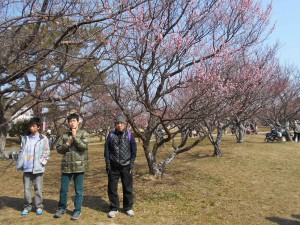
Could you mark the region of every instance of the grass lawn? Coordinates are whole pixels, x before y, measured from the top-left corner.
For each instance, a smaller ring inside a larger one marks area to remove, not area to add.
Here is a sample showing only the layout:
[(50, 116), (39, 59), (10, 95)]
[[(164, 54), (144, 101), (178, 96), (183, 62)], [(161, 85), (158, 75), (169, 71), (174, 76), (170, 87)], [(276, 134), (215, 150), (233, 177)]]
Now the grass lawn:
[[(0, 161), (0, 210), (0, 224), (29, 225), (39, 224), (43, 225), (54, 224), (82, 224), (105, 225), (113, 224), (132, 225), (224, 225), (265, 225), (269, 224), (292, 225), (300, 224), (300, 143), (265, 143), (263, 134), (261, 135), (247, 135), (244, 144), (236, 144), (234, 136), (226, 135), (222, 143), (223, 157), (217, 158), (211, 156), (214, 148), (206, 141), (192, 150), (176, 157), (167, 169), (163, 179), (155, 179), (147, 174), (148, 168), (140, 144), (134, 174), (135, 202), (134, 209), (137, 215), (132, 219), (120, 212), (115, 219), (109, 219), (106, 215), (109, 209), (109, 203), (107, 195), (107, 178), (105, 172), (103, 153), (103, 144), (94, 143), (90, 145), (89, 155), (90, 169), (85, 178), (85, 193), (83, 207), (83, 213), (79, 221), (70, 221), (73, 208), (74, 188), (72, 183), (69, 194), (69, 207), (67, 213), (60, 219), (53, 218), (58, 202), (60, 183), (60, 165), (61, 155), (53, 151), (44, 176), (44, 215), (38, 216), (33, 212), (26, 216), (21, 216), (23, 197), (22, 172), (15, 172), (15, 163), (11, 161)], [(168, 151), (168, 146), (161, 149), (164, 154)]]

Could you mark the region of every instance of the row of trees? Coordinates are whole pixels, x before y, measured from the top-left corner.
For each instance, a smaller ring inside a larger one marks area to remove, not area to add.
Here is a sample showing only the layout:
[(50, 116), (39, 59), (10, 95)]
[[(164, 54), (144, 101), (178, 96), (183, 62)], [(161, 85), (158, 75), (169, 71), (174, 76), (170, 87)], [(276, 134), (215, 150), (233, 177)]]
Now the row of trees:
[[(19, 114), (22, 108), (30, 109), (46, 104), (55, 121), (64, 116), (60, 112), (76, 109), (84, 119), (84, 126), (95, 131), (107, 132), (112, 123), (114, 116), (119, 113), (126, 115), (133, 131), (141, 140), (150, 173), (158, 176), (162, 175), (166, 167), (177, 155), (188, 151), (208, 137), (214, 147), (214, 155), (221, 155), (221, 144), (223, 129), (234, 123), (240, 127), (245, 120), (256, 115), (268, 115), (268, 118), (280, 123), (298, 115), (300, 110), (294, 105), (298, 100), (296, 92), (298, 80), (290, 76), (291, 72), (279, 66), (276, 57), (277, 46), (268, 46), (263, 43), (273, 28), (269, 23), (271, 5), (263, 8), (260, 1), (238, 0), (206, 0), (202, 1), (180, 0), (127, 0), (113, 1), (71, 0), (67, 1), (47, 0), (19, 2), (2, 1), (0, 9), (0, 37), (1, 41), (0, 62), (1, 105), (0, 112), (0, 152), (4, 152), (8, 123)], [(157, 160), (161, 147), (173, 139), (173, 149), (165, 159), (159, 162)], [(151, 146), (150, 142), (158, 127), (162, 127), (166, 135)], [(201, 135), (192, 142), (187, 142), (189, 129), (198, 129)], [(219, 131), (216, 137), (211, 134), (215, 130)], [(238, 140), (242, 143), (242, 131)], [(180, 141), (174, 141), (180, 135)]]

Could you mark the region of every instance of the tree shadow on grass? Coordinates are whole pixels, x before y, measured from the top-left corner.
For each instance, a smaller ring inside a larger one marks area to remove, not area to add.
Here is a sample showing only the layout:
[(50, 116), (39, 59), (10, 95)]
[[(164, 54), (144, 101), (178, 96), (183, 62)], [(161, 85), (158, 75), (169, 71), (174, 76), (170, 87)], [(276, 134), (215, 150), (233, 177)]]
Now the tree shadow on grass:
[(191, 154), (187, 154), (186, 157), (190, 159), (190, 161), (193, 161), (198, 159), (211, 158), (213, 157), (211, 153), (211, 155), (207, 154), (204, 154), (202, 155), (198, 153), (189, 153)]
[[(274, 222), (280, 225), (300, 225), (300, 221), (296, 220), (283, 218), (275, 217), (266, 217), (267, 220)], [(300, 216), (298, 215), (294, 215), (292, 216), (298, 219)]]
[[(107, 212), (109, 211), (109, 204), (99, 196), (84, 196), (83, 198), (83, 202), (82, 206), (85, 207), (87, 207), (96, 211)], [(72, 196), (72, 200), (74, 203), (75, 196)]]
[(290, 215), (294, 218), (299, 219), (300, 221), (300, 214), (298, 215), (294, 214)]
[[(18, 211), (21, 211), (23, 208), (24, 203), (24, 199), (22, 198), (13, 197), (7, 196), (1, 196), (0, 199), (0, 210), (4, 208), (4, 207), (8, 207), (14, 209)], [(54, 200), (50, 199), (44, 199), (43, 202), (44, 207), (44, 211), (49, 212), (47, 213), (52, 213), (54, 214), (57, 208), (58, 202)]]

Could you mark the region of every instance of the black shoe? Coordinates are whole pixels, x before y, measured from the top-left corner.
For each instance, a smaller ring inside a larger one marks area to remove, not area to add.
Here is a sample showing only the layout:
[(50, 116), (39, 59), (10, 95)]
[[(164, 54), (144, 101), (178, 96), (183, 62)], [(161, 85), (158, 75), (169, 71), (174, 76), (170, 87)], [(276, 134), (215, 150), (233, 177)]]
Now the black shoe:
[(81, 212), (77, 211), (76, 210), (73, 214), (72, 218), (70, 219), (74, 220), (78, 220), (81, 215)]
[(59, 211), (58, 209), (54, 215), (55, 218), (60, 218), (66, 211), (66, 209), (59, 209)]

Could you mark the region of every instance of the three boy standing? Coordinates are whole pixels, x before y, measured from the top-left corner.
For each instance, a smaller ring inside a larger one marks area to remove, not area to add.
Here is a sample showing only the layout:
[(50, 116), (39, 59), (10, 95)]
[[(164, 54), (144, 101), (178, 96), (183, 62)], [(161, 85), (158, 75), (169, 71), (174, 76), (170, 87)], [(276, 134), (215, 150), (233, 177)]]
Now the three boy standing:
[[(115, 118), (115, 130), (110, 133), (106, 140), (104, 154), (108, 179), (108, 195), (110, 202), (110, 211), (107, 217), (114, 218), (118, 212), (120, 207), (118, 192), (118, 182), (121, 177), (123, 192), (123, 208), (126, 214), (130, 216), (134, 216), (133, 205), (133, 181), (132, 172), (135, 161), (137, 149), (135, 139), (131, 133), (126, 130), (126, 118), (123, 114)], [(73, 113), (68, 116), (67, 119), (70, 130), (61, 136), (56, 146), (57, 153), (63, 154), (61, 166), (61, 182), (58, 209), (53, 217), (59, 218), (66, 212), (69, 186), (72, 179), (74, 180), (75, 192), (76, 194), (74, 204), (75, 208), (71, 220), (77, 220), (81, 217), (82, 209), (84, 186), (84, 179), (85, 173), (88, 169), (88, 134), (85, 130), (79, 129), (79, 115)], [(43, 174), (45, 170), (45, 166), (49, 158), (50, 153), (49, 142), (45, 135), (40, 134), (41, 122), (39, 118), (32, 118), (29, 123), (30, 135), (22, 137), (20, 157), (17, 163), (17, 170), (24, 170), (24, 191), (25, 205), (21, 214), (26, 215), (32, 210), (31, 195), (32, 184), (34, 185), (35, 191), (35, 205), (37, 214), (41, 215), (43, 211), (42, 198)]]

